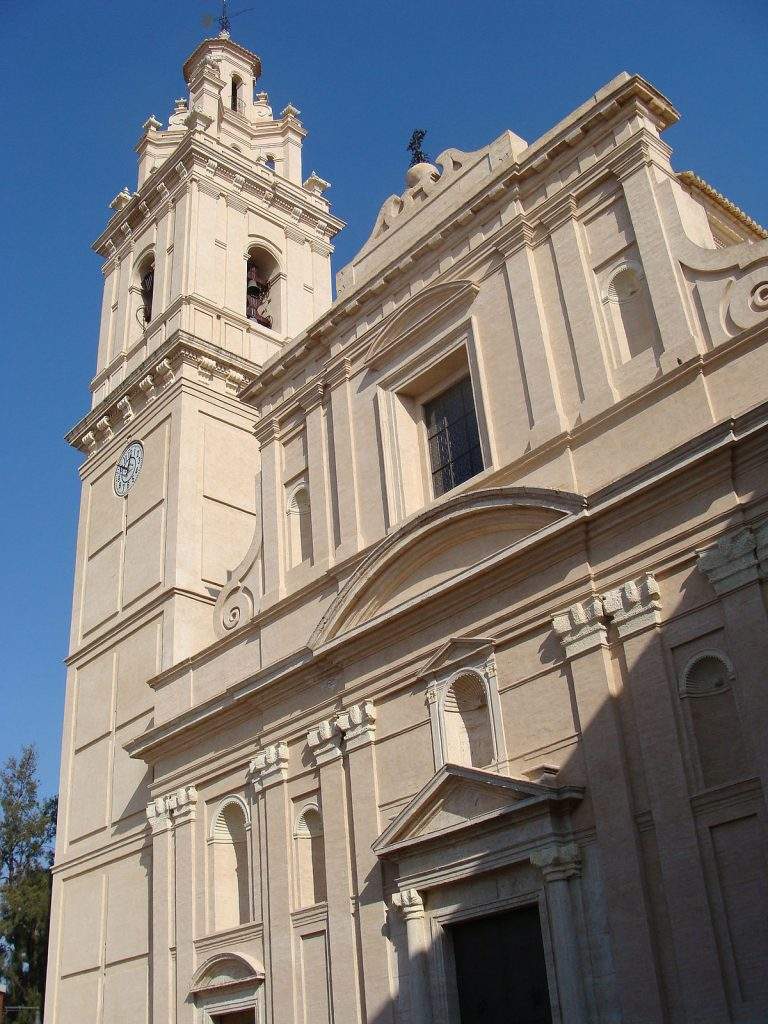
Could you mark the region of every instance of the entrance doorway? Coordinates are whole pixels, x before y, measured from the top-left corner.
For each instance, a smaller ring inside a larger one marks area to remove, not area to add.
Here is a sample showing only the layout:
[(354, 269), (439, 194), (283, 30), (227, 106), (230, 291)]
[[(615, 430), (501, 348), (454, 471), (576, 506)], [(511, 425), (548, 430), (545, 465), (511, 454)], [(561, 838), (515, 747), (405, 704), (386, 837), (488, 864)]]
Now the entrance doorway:
[(247, 1009), (226, 1013), (217, 1014), (212, 1017), (213, 1024), (256, 1024), (255, 1009)]
[(551, 1024), (552, 1019), (538, 906), (529, 905), (498, 914), (453, 925), (449, 928), (453, 944), (461, 1024)]

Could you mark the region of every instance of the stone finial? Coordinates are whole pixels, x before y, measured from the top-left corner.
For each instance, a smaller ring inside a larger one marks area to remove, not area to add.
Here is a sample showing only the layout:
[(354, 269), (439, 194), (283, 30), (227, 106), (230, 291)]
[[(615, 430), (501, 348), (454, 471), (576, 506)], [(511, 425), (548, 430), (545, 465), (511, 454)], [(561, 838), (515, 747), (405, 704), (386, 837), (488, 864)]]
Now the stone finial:
[(393, 893), (391, 904), (401, 912), (406, 921), (415, 918), (420, 918), (424, 916), (424, 906), (423, 901), (419, 893), (416, 889), (411, 888)]
[(552, 617), (553, 627), (563, 647), (565, 655), (569, 658), (600, 646), (606, 642), (606, 630), (603, 622), (604, 614), (603, 604), (599, 597), (593, 596), (584, 601), (576, 603), (563, 612)]
[(142, 127), (144, 134), (151, 130), (159, 130), (162, 128), (162, 124), (152, 112)]
[(112, 200), (109, 204), (109, 208), (118, 213), (124, 209), (132, 199), (132, 194), (126, 185)]
[(617, 629), (620, 639), (659, 623), (661, 606), (659, 587), (653, 575), (646, 572), (643, 576), (627, 582), (603, 595), (602, 601), (605, 612), (612, 620)]
[(339, 715), (336, 720), (338, 727), (343, 734), (348, 751), (362, 745), (372, 742), (375, 738), (376, 709), (371, 701), (366, 701), (348, 709)]
[(292, 118), (297, 120), (301, 112), (300, 110), (290, 103), (288, 103), (281, 112), (280, 117), (284, 119)]
[(184, 122), (188, 129), (193, 132), (198, 131), (204, 132), (209, 128), (213, 121), (212, 117), (200, 110), (194, 109), (187, 115)]
[(340, 745), (342, 736), (338, 723), (330, 718), (322, 721), (307, 733), (307, 742), (310, 749), (318, 766), (341, 757)]
[(712, 547), (697, 552), (698, 568), (706, 577), (718, 595), (724, 595), (743, 585), (758, 580), (757, 540), (754, 533), (748, 528), (743, 528), (720, 538)]
[(307, 191), (316, 196), (320, 196), (330, 187), (330, 183), (321, 177), (313, 170), (307, 179), (303, 182), (303, 188)]
[(288, 745), (282, 740), (259, 751), (250, 764), (250, 772), (254, 785), (257, 790), (264, 788), (268, 785), (286, 780), (289, 757)]
[(563, 880), (579, 875), (581, 855), (579, 847), (575, 842), (565, 844), (554, 844), (535, 851), (531, 855), (531, 863), (540, 869), (547, 882)]

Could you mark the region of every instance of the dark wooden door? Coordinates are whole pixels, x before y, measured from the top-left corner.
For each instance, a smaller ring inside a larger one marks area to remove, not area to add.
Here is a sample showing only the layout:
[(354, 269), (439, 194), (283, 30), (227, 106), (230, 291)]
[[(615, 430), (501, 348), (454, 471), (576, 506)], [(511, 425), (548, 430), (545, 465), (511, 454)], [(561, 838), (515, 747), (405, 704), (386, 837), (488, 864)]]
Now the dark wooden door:
[(454, 952), (461, 1024), (551, 1024), (551, 1012), (538, 907), (530, 905), (495, 915), (461, 923), (450, 928)]

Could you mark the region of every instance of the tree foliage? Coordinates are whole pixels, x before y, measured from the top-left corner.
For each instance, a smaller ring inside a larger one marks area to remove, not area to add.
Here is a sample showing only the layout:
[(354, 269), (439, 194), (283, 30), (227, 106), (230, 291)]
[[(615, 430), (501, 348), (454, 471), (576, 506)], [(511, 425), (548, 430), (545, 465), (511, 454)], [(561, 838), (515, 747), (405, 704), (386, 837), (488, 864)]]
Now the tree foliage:
[(43, 1006), (50, 903), (50, 878), (56, 822), (56, 799), (41, 800), (38, 792), (37, 753), (33, 745), (23, 747), (19, 757), (10, 756), (0, 772), (0, 975), (8, 984), (8, 1005)]

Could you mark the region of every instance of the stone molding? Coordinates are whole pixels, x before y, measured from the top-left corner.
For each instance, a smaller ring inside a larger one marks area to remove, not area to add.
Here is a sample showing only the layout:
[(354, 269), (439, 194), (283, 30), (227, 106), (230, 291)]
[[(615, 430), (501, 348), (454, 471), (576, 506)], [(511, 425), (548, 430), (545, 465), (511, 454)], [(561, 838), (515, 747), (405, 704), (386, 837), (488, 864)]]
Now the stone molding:
[(307, 733), (307, 743), (318, 767), (342, 757), (341, 747), (342, 733), (335, 719), (325, 719)]
[(187, 785), (167, 794), (156, 798), (148, 803), (146, 810), (146, 815), (153, 836), (178, 825), (194, 821), (196, 817), (197, 791), (194, 785)]
[(375, 737), (376, 710), (372, 701), (365, 701), (347, 709), (338, 716), (336, 720), (338, 726), (344, 737), (347, 752), (374, 741)]
[(552, 621), (553, 627), (563, 648), (566, 658), (570, 658), (607, 644), (607, 631), (604, 623), (605, 611), (600, 596), (594, 595), (582, 601), (576, 602), (564, 611), (553, 616)]
[[(722, 537), (712, 546), (696, 552), (698, 569), (704, 574), (717, 594), (724, 595), (746, 584), (757, 581), (762, 576), (768, 576), (768, 521), (761, 524), (754, 530), (748, 527), (744, 527)], [(758, 559), (758, 542), (760, 547), (760, 559)]]
[(271, 785), (286, 781), (289, 758), (289, 752), (287, 744), (283, 741), (278, 742), (264, 748), (256, 754), (250, 764), (249, 769), (253, 784), (257, 792)]
[(606, 615), (611, 618), (621, 639), (660, 623), (661, 619), (661, 604), (659, 587), (652, 573), (646, 573), (639, 577), (629, 581), (605, 593), (602, 598), (603, 607)]
[(581, 853), (577, 843), (567, 843), (546, 846), (532, 852), (530, 859), (532, 864), (540, 869), (546, 882), (558, 881), (580, 876), (581, 870)]
[(394, 893), (392, 897), (392, 904), (402, 915), (406, 921), (416, 919), (420, 919), (424, 917), (424, 905), (420, 894), (416, 889), (412, 888), (399, 891)]

